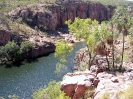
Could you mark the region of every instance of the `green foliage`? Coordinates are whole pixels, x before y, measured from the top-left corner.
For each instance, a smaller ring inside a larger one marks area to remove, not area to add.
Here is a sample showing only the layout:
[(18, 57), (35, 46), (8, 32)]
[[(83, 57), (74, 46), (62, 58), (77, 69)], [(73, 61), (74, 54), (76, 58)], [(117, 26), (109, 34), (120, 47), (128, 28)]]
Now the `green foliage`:
[(26, 19), (27, 23), (32, 24), (33, 20), (29, 18)]
[[(115, 64), (115, 59), (116, 61), (117, 57), (115, 57), (115, 52), (114, 42), (118, 37), (119, 33), (122, 32), (123, 34), (123, 43), (122, 52), (120, 56), (121, 58), (121, 64), (119, 67), (119, 69), (121, 69), (123, 64), (124, 50), (124, 44), (125, 40), (124, 36), (128, 35), (129, 33), (130, 27), (132, 27), (133, 23), (133, 19), (130, 14), (130, 12), (129, 14), (130, 8), (126, 8), (122, 6), (121, 6), (116, 9), (116, 10), (113, 17), (112, 18), (109, 22), (101, 22), (101, 24), (98, 23), (98, 21), (89, 19), (90, 18), (86, 19), (74, 18), (76, 19), (72, 22), (73, 21), (69, 20), (65, 23), (68, 25), (69, 31), (70, 31), (75, 34), (76, 38), (79, 39), (84, 39), (86, 45), (88, 50), (89, 55), (88, 64), (88, 69), (89, 69), (93, 62), (94, 57), (97, 56), (94, 54), (100, 54), (98, 55), (106, 56), (106, 60), (108, 65), (108, 68), (113, 69), (111, 68), (115, 69), (115, 67), (118, 68), (118, 66), (114, 66)], [(107, 56), (110, 51), (112, 51), (112, 60), (108, 60), (108, 58)], [(119, 28), (119, 32), (116, 28), (116, 26), (120, 26)], [(112, 65), (110, 68), (110, 64)]]
[(57, 0), (0, 0), (0, 13), (8, 12), (9, 11), (16, 7), (20, 6), (24, 6), (30, 4), (35, 4), (39, 2), (48, 2), (53, 3)]
[(18, 98), (20, 97), (15, 94), (11, 95), (9, 95), (8, 98), (11, 99), (20, 99)]
[[(62, 0), (0, 0), (0, 13), (8, 12), (14, 8), (20, 6), (22, 6), (30, 4), (36, 4), (38, 2), (46, 2), (55, 3), (57, 1), (62, 2)], [(87, 1), (98, 2), (99, 2), (103, 4), (118, 5), (123, 5), (131, 3), (133, 3), (126, 0), (81, 0), (87, 2)]]
[(21, 24), (23, 23), (23, 19), (22, 18), (18, 18), (16, 21)]
[(62, 82), (50, 81), (47, 88), (44, 88), (40, 89), (33, 93), (32, 98), (35, 99), (71, 99), (69, 97), (65, 96), (65, 94), (64, 93), (60, 91), (60, 83)]
[(58, 74), (62, 73), (63, 72), (67, 69), (65, 65), (62, 63), (58, 63), (57, 62), (56, 67), (55, 73)]
[(21, 43), (20, 48), (20, 49), (22, 53), (28, 52), (28, 51), (33, 49), (33, 44), (29, 41), (25, 41)]
[[(89, 59), (88, 68), (89, 69), (93, 62), (96, 55), (98, 51), (95, 50), (95, 49), (99, 43), (100, 42), (106, 43), (105, 40), (105, 38), (109, 37), (111, 34), (110, 30), (109, 32), (108, 24), (104, 22), (103, 21), (100, 25), (99, 22), (95, 20), (91, 20), (90, 18), (85, 19), (75, 18), (74, 22), (73, 22), (70, 20), (69, 20), (65, 23), (67, 24), (70, 31), (75, 34), (76, 38), (79, 39), (84, 39), (86, 45), (88, 50), (89, 55)], [(101, 50), (105, 50), (106, 53), (106, 49), (103, 49)], [(106, 54), (105, 52), (104, 54)]]
[(73, 49), (73, 48), (68, 45), (68, 41), (67, 43), (65, 40), (61, 40), (63, 41), (58, 42), (54, 45), (56, 45), (55, 53), (54, 56), (58, 58), (59, 58), (60, 61), (61, 62), (56, 64), (56, 68), (55, 73), (58, 73), (62, 71), (62, 69), (66, 69), (66, 67), (69, 67), (73, 73), (72, 65), (71, 67), (70, 64), (68, 62), (68, 57), (70, 56)]
[(12, 60), (13, 58), (17, 57), (19, 53), (19, 49), (20, 49), (18, 45), (13, 41), (14, 42), (9, 41), (5, 46), (6, 47), (2, 47), (2, 50), (4, 50), (3, 53), (4, 51), (3, 55), (5, 55), (5, 56), (8, 60)]
[(99, 99), (110, 99), (110, 96), (108, 92), (106, 92), (102, 94)]
[(129, 5), (127, 4), (132, 3), (132, 1), (122, 0), (84, 0), (82, 1), (89, 2), (87, 1), (97, 2), (107, 5), (116, 5), (114, 6), (123, 5)]
[(133, 85), (131, 85), (126, 89), (117, 93), (118, 99), (133, 99), (133, 93), (132, 95), (133, 89)]
[(67, 42), (64, 40), (61, 41), (56, 43), (56, 47), (55, 54), (54, 54), (56, 58), (57, 56), (60, 60), (60, 61), (64, 63), (65, 62), (66, 64), (67, 61), (65, 60), (69, 57), (67, 56), (70, 56), (73, 49), (73, 48), (69, 46)]
[(22, 53), (24, 53), (28, 52), (28, 51), (33, 49), (33, 44), (31, 42), (27, 41), (22, 42), (20, 46), (18, 46), (13, 40), (12, 42), (10, 41), (4, 46), (0, 47), (0, 56), (1, 58), (5, 58), (9, 61), (12, 61), (19, 57)]
[(90, 88), (87, 90), (86, 90), (82, 98), (80, 99), (93, 99), (91, 97), (95, 91), (95, 89), (93, 88), (90, 89)]
[(123, 45), (122, 46), (121, 58), (121, 62), (119, 68), (120, 69), (122, 69), (124, 57), (125, 47), (125, 36), (129, 35), (130, 27), (132, 27), (133, 24), (132, 21), (133, 20), (132, 15), (128, 12), (130, 12), (130, 8), (128, 8), (124, 6), (118, 6), (120, 7), (116, 7), (118, 8), (116, 9), (114, 14), (111, 20), (112, 24), (116, 24), (117, 26), (117, 31), (118, 29), (120, 34), (121, 32), (123, 37), (122, 38)]

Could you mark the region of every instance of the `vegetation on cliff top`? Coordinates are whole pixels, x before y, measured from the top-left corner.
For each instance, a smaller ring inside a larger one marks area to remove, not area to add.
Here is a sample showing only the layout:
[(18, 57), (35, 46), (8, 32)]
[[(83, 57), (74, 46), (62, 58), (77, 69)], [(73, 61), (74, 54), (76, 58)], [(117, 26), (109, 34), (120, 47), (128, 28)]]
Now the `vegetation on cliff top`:
[[(39, 3), (46, 2), (53, 3), (57, 2), (61, 2), (72, 1), (70, 0), (0, 0), (0, 13), (4, 13), (9, 11), (16, 7), (21, 6), (23, 6), (31, 4), (35, 4), (36, 6), (36, 2), (37, 3), (41, 2)], [(121, 5), (125, 4), (123, 5), (128, 4), (132, 2), (125, 0), (78, 0), (80, 1), (89, 2), (87, 1), (95, 2), (99, 2), (103, 4), (118, 5), (123, 4)]]
[[(81, 27), (76, 29), (72, 28), (71, 28), (73, 33), (74, 32), (78, 34), (77, 35), (75, 35), (79, 38), (83, 37), (84, 38), (86, 43), (89, 47), (88, 49), (90, 58), (88, 65), (89, 64), (89, 69), (91, 65), (93, 60), (93, 56), (94, 58), (95, 56), (93, 53), (97, 53), (96, 51), (94, 52), (94, 49), (92, 49), (96, 47), (92, 46), (95, 44), (98, 45), (102, 44), (102, 48), (105, 48), (104, 36), (109, 38), (115, 36), (111, 34), (110, 29), (109, 30), (109, 32), (107, 33), (111, 35), (106, 35), (106, 32), (105, 30), (108, 30), (108, 28), (105, 26), (109, 26), (107, 24), (103, 22), (101, 25), (102, 26), (103, 24), (103, 28), (102, 28), (100, 33), (99, 30), (98, 26), (99, 26), (97, 21), (93, 21), (89, 19), (86, 19), (84, 22), (86, 22), (81, 24), (81, 20), (83, 22), (83, 19), (77, 19), (79, 18), (75, 19), (80, 22), (79, 23), (77, 22), (75, 26), (77, 27), (77, 23), (79, 27), (80, 25)], [(37, 99), (39, 96), (39, 99), (46, 97), (45, 99), (68, 99), (68, 97), (64, 98), (64, 93), (60, 92), (59, 88), (60, 84), (61, 83), (51, 82), (48, 86), (48, 88), (39, 90), (39, 91), (34, 93), (33, 98), (33, 99)], [(5, 57), (9, 60), (11, 60), (18, 55), (18, 53), (25, 51), (27, 52), (28, 50), (25, 44), (28, 44), (26, 43), (22, 44), (20, 47), (13, 42), (9, 42), (8, 44), (3, 47), (0, 48), (1, 49), (2, 57)], [(52, 0), (27, 0), (19, 1), (15, 0), (9, 1), (11, 0), (1, 0), (0, 3), (0, 13), (4, 13), (7, 12), (16, 7), (19, 6), (27, 5), (32, 3), (33, 4), (39, 2), (50, 1)], [(124, 3), (125, 5), (126, 0), (118, 0), (120, 1), (113, 0), (109, 1), (105, 0), (90, 0), (93, 1), (100, 2), (104, 4), (112, 4), (113, 1), (113, 4), (120, 3)], [(8, 19), (3, 19), (7, 17), (2, 16), (4, 17), (0, 18), (5, 20), (4, 21), (5, 25), (9, 25), (6, 23), (10, 22), (13, 23), (7, 18)], [(16, 27), (20, 27), (17, 29), (22, 30), (20, 29), (21, 25), (23, 28), (23, 24), (19, 25), (16, 23), (12, 24)], [(122, 27), (122, 30), (126, 30), (125, 25), (121, 24), (116, 24), (119, 25)], [(81, 35), (77, 33), (77, 30), (81, 31), (82, 35)], [(91, 30), (87, 30), (86, 28), (87, 27), (89, 23), (90, 28), (89, 29)], [(97, 28), (91, 29), (90, 29), (92, 26)], [(66, 23), (70, 26), (71, 22), (70, 23)], [(112, 64), (114, 60), (115, 59), (112, 59)], [(90, 32), (94, 32), (92, 35)], [(87, 35), (88, 32), (91, 35)], [(123, 37), (123, 43), (124, 41), (124, 35)], [(112, 47), (112, 53), (114, 49)], [(110, 66), (108, 63), (108, 67), (110, 68)], [(110, 23), (110, 27), (111, 25), (113, 23)], [(104, 49), (105, 51), (106, 52), (107, 49)], [(87, 1), (91, 1), (89, 0), (84, 0)], [(55, 0), (52, 1), (53, 2), (55, 2)], [(84, 27), (83, 28), (82, 26), (86, 26)], [(101, 39), (99, 40), (99, 37)], [(103, 53), (106, 54), (108, 54), (107, 53)], [(105, 33), (103, 32), (104, 31), (105, 31)], [(24, 28), (23, 30), (25, 30)], [(3, 53), (4, 51), (4, 55)], [(123, 55), (122, 53), (121, 55)], [(112, 57), (114, 57), (113, 55)], [(112, 27), (111, 28), (112, 30)], [(98, 39), (98, 42), (97, 41)], [(107, 45), (107, 42), (106, 43)], [(124, 49), (124, 46), (123, 47)], [(123, 60), (122, 61), (123, 63)]]
[[(70, 20), (66, 22), (70, 31), (75, 34), (76, 38), (80, 39), (84, 39), (86, 44), (89, 58), (87, 62), (86, 63), (88, 64), (88, 68), (89, 70), (92, 64), (93, 66), (93, 62), (97, 55), (106, 56), (107, 65), (109, 70), (114, 69), (122, 69), (124, 53), (125, 49), (125, 36), (129, 35), (129, 33), (132, 37), (132, 31), (129, 30), (131, 30), (133, 25), (133, 21), (132, 14), (131, 14), (129, 9), (125, 7), (118, 7), (115, 12), (114, 15), (111, 20), (107, 22), (103, 22), (100, 24), (98, 24), (98, 21), (89, 19), (85, 19), (75, 18), (74, 22), (73, 22)], [(118, 57), (116, 57), (115, 49), (115, 45), (114, 41), (117, 40), (117, 39), (122, 32), (122, 40), (123, 44), (122, 45), (121, 52), (117, 53), (118, 56), (119, 54), (119, 63), (118, 62)], [(109, 61), (108, 56), (111, 51), (112, 55), (112, 60), (110, 60)], [(115, 63), (116, 61), (117, 58), (117, 64)], [(99, 65), (98, 63), (97, 65)], [(118, 67), (118, 63), (119, 65)]]
[[(116, 9), (116, 12), (112, 19), (108, 22), (102, 22), (100, 25), (97, 20), (85, 19), (75, 18), (74, 22), (73, 22), (70, 20), (65, 23), (68, 25), (70, 31), (73, 32), (78, 39), (84, 39), (86, 44), (89, 57), (88, 67), (90, 69), (92, 62), (96, 55), (106, 56), (109, 71), (110, 70), (117, 70), (117, 69), (121, 70), (123, 65), (123, 57), (125, 49), (125, 39), (128, 35), (132, 37), (132, 30), (131, 32), (133, 25), (133, 19), (126, 8), (122, 7)], [(64, 60), (64, 57), (67, 56), (67, 55), (68, 48), (66, 48), (66, 51), (65, 48), (66, 46), (66, 42), (61, 41), (63, 42), (59, 42), (56, 46), (56, 56), (60, 55), (60, 59)], [(132, 99), (132, 96), (130, 92), (129, 94), (130, 86), (129, 88), (118, 92), (118, 99)], [(122, 34), (122, 41), (121, 52), (115, 54), (115, 40), (117, 40), (119, 36), (121, 36)], [(102, 95), (101, 95), (100, 99), (110, 99), (110, 94), (107, 92)], [(112, 60), (109, 60), (108, 57), (108, 50), (112, 52), (111, 55)], [(119, 61), (115, 58), (119, 58), (115, 56), (115, 55), (120, 54), (119, 59)], [(86, 98), (80, 98), (83, 99), (91, 99), (90, 97), (84, 97)], [(88, 91), (87, 95), (88, 94), (87, 96), (89, 96), (90, 93)], [(118, 65), (116, 62), (116, 61), (119, 63)], [(68, 52), (69, 53), (72, 51)], [(63, 54), (63, 58), (62, 56)], [(97, 65), (99, 65), (98, 63)]]

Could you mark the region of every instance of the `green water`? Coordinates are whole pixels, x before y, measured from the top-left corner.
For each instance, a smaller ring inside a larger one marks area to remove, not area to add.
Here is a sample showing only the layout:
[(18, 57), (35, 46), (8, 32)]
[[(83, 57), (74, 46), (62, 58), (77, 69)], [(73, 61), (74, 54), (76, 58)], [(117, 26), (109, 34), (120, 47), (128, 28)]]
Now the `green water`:
[[(62, 79), (63, 74), (66, 72), (70, 72), (70, 70), (69, 69), (63, 73), (57, 76), (54, 72), (55, 70), (55, 66), (56, 64), (59, 60), (56, 58), (55, 58), (53, 53), (49, 55), (44, 57), (38, 58), (37, 59), (33, 61), (23, 62), (21, 64), (12, 66), (9, 68), (8, 68), (5, 66), (1, 66), (0, 69), (0, 96), (6, 98), (4, 99), (8, 99), (8, 95), (15, 94), (20, 97), (18, 98), (21, 99), (31, 99), (31, 97), (32, 93), (42, 87), (47, 86), (47, 85), (50, 80), (54, 80), (58, 81)], [(73, 64), (73, 60), (76, 51), (83, 47), (83, 44), (81, 43), (76, 43), (74, 47), (74, 50), (71, 57), (70, 57), (68, 61), (69, 61), (72, 66)]]

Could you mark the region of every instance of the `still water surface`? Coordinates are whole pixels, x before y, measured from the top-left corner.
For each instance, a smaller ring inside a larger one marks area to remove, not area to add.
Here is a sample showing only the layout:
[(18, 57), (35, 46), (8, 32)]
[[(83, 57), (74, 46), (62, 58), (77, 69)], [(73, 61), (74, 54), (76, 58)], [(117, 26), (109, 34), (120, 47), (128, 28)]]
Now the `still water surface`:
[[(58, 81), (62, 79), (63, 74), (61, 74), (58, 76), (54, 73), (56, 64), (59, 60), (56, 58), (55, 58), (53, 53), (49, 55), (39, 58), (33, 61), (23, 62), (19, 66), (15, 66), (15, 65), (10, 68), (6, 68), (5, 66), (1, 66), (0, 69), (0, 96), (6, 98), (4, 99), (8, 99), (8, 95), (17, 94), (15, 95), (19, 96), (19, 99), (31, 99), (31, 97), (32, 93), (42, 87), (47, 86), (47, 85), (50, 80), (54, 80)], [(75, 55), (75, 52), (84, 46), (83, 45), (82, 43), (76, 43), (74, 47), (73, 53), (72, 54), (68, 61), (69, 61), (72, 66), (73, 66), (73, 61), (72, 61)], [(67, 72), (71, 71), (69, 70), (69, 68)]]

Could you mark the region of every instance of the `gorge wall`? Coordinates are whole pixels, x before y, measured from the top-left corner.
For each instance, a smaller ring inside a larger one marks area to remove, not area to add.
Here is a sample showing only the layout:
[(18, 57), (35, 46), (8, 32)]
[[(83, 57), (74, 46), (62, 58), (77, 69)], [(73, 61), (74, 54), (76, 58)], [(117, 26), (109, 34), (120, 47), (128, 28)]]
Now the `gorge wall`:
[[(73, 20), (76, 18), (74, 17), (85, 18), (83, 19), (88, 18), (95, 19), (101, 22), (101, 21), (108, 20), (112, 15), (115, 8), (115, 7), (110, 5), (106, 5), (106, 6), (99, 3), (86, 2), (76, 1), (75, 0), (71, 1), (69, 0), (69, 2), (61, 3), (62, 4), (56, 3), (47, 3), (45, 2), (23, 6), (18, 7), (12, 10), (7, 14), (11, 20), (16, 22), (18, 21), (16, 20), (21, 18), (23, 22), (24, 22), (33, 28), (36, 29), (40, 28), (42, 30), (50, 30), (54, 31), (56, 30), (58, 26), (62, 26), (66, 23), (64, 22), (70, 19)], [(32, 44), (34, 40), (35, 42), (33, 51), (27, 56), (24, 55), (25, 59), (26, 58), (33, 57), (31, 58), (38, 57), (52, 52), (56, 49), (55, 48), (54, 42), (52, 42), (44, 37), (39, 36), (39, 41), (34, 39), (32, 41)], [(18, 33), (12, 33), (12, 30), (3, 30), (1, 27), (0, 34), (0, 46), (2, 46), (8, 43), (8, 41), (14, 41), (19, 44), (22, 42), (23, 36), (22, 38), (19, 34), (20, 31), (15, 31)], [(25, 38), (30, 41), (30, 40), (31, 35), (29, 38)], [(40, 33), (37, 31), (36, 31), (36, 32)], [(43, 34), (42, 32), (41, 36)], [(33, 37), (34, 38), (34, 34)]]
[(11, 31), (5, 30), (4, 29), (0, 29), (0, 46), (2, 46), (8, 43), (8, 41), (13, 41), (17, 43), (18, 44), (22, 42), (22, 38), (18, 35), (13, 34)]
[(40, 3), (36, 5), (30, 5), (23, 7), (19, 7), (15, 9), (10, 12), (9, 11), (9, 16), (10, 16), (15, 19), (21, 18), (28, 24), (34, 27), (37, 26), (37, 28), (39, 28), (45, 30), (56, 30), (57, 27), (65, 24), (65, 21), (70, 20), (68, 19), (74, 20), (75, 17), (84, 18), (84, 19), (87, 18), (95, 19), (99, 21), (101, 21), (108, 20), (112, 15), (115, 8), (115, 7), (110, 5), (106, 5), (106, 6), (99, 3), (86, 2), (76, 1), (70, 1), (65, 3), (59, 4), (55, 3), (55, 4), (44, 3)]

